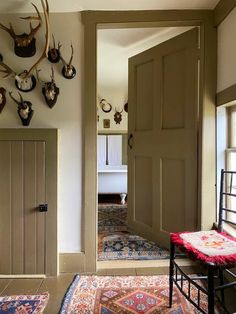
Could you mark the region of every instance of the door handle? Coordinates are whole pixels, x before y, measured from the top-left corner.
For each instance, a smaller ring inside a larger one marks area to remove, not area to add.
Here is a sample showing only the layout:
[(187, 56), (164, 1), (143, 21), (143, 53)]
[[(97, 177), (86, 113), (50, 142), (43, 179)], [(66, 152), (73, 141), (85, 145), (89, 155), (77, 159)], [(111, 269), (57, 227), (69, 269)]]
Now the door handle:
[(47, 212), (48, 210), (48, 204), (40, 204), (39, 207), (39, 212)]
[(131, 150), (133, 147), (133, 136), (132, 132), (129, 136), (128, 141), (128, 145)]

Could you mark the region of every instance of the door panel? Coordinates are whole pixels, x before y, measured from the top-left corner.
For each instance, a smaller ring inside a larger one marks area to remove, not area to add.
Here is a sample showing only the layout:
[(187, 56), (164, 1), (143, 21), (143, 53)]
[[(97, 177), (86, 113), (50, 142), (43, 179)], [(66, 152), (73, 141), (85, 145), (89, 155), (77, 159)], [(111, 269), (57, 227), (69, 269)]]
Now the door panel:
[(136, 110), (135, 115), (136, 119), (135, 128), (136, 131), (151, 130), (153, 121), (153, 107), (154, 105), (153, 100), (154, 86), (149, 83), (149, 80), (144, 80), (143, 78), (150, 77), (151, 82), (154, 74), (153, 72), (154, 60), (148, 60), (150, 61), (137, 65), (136, 70), (135, 76), (136, 90)]
[[(130, 228), (139, 234), (153, 240), (164, 246), (169, 246), (169, 232), (184, 230), (195, 230), (197, 225), (197, 143), (198, 99), (198, 29), (193, 29), (129, 59), (129, 133), (133, 135), (133, 147), (128, 150), (128, 192), (129, 198), (128, 221)], [(146, 160), (142, 164), (136, 160)]]
[[(184, 230), (185, 224), (185, 164), (184, 160), (172, 159), (162, 159), (162, 183), (161, 181), (162, 189), (162, 199), (161, 206), (162, 224), (161, 228), (163, 232), (176, 232)], [(174, 175), (174, 181), (173, 178), (173, 173)]]
[[(36, 142), (36, 175), (37, 179), (36, 190), (36, 204), (46, 204), (46, 184), (45, 171), (46, 167), (45, 162), (45, 142)], [(46, 213), (39, 213), (36, 217), (37, 221), (36, 222), (37, 228), (36, 232), (36, 237), (38, 241), (37, 243), (36, 260), (36, 273), (45, 273), (45, 257), (46, 251), (45, 253), (46, 233)]]
[(0, 141), (0, 170), (3, 176), (0, 176), (0, 184), (1, 188), (0, 193), (1, 205), (1, 218), (3, 212), (3, 219), (1, 219), (0, 236), (1, 247), (4, 251), (4, 260), (1, 260), (0, 267), (0, 273), (5, 274), (41, 274), (45, 273), (45, 257), (46, 245), (45, 228), (46, 218), (45, 213), (40, 213), (38, 209), (39, 204), (45, 202), (45, 195), (46, 191), (45, 186), (45, 142), (35, 141)]
[[(169, 129), (184, 128), (185, 117), (184, 116), (185, 111), (184, 104), (185, 106), (186, 85), (185, 78), (186, 80), (185, 69), (185, 61), (186, 57), (185, 54), (185, 50), (181, 50), (168, 55), (163, 57), (162, 63), (163, 85), (163, 90), (162, 113), (162, 129)], [(169, 88), (170, 84), (172, 87), (171, 94)]]
[(1, 256), (5, 258), (0, 258), (0, 273), (6, 274), (11, 272), (11, 236), (10, 232), (11, 228), (10, 219), (11, 215), (10, 211), (11, 205), (11, 198), (9, 192), (9, 187), (11, 183), (10, 176), (10, 147), (8, 142), (0, 143), (0, 185), (0, 201), (2, 205), (0, 224), (0, 240)]
[[(136, 222), (142, 223), (145, 225), (152, 227), (152, 197), (150, 197), (150, 191), (152, 191), (152, 162), (150, 157), (137, 157), (135, 160), (135, 173), (136, 177), (135, 194), (137, 195), (135, 205), (135, 213), (134, 211), (135, 216), (134, 218)], [(143, 208), (147, 208), (144, 212)]]
[(12, 141), (12, 143), (9, 142), (11, 154), (11, 177), (12, 183), (11, 187), (12, 201), (11, 211), (12, 211), (11, 217), (12, 223), (12, 259), (12, 274), (24, 274), (24, 258), (23, 254), (24, 246), (24, 225), (23, 214), (24, 216), (23, 203), (24, 198), (23, 195), (23, 159), (23, 141)]
[(24, 142), (23, 158), (24, 176), (23, 182), (24, 212), (24, 233), (25, 241), (24, 258), (25, 262), (24, 265), (26, 273), (36, 273), (35, 265), (36, 267), (36, 248), (37, 244), (36, 233), (37, 228), (36, 223), (36, 192), (36, 180), (35, 157), (35, 143), (28, 142)]

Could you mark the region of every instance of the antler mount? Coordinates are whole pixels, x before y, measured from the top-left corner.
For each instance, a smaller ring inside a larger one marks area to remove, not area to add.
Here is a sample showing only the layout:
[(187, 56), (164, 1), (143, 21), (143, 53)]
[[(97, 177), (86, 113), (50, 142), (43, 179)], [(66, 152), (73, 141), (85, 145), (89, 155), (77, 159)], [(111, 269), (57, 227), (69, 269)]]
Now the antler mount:
[[(14, 50), (16, 55), (20, 57), (30, 57), (34, 55), (36, 51), (36, 47), (35, 43), (36, 41), (34, 36), (38, 31), (40, 28), (42, 24), (42, 18), (36, 5), (32, 4), (36, 11), (37, 15), (38, 16), (35, 16), (21, 17), (21, 19), (30, 21), (30, 30), (29, 34), (25, 33), (19, 35), (15, 33), (14, 29), (11, 23), (10, 22), (9, 28), (0, 23), (0, 28), (8, 33), (13, 38), (14, 42)], [(37, 26), (33, 28), (31, 21), (36, 21), (38, 22)]]
[[(47, 0), (41, 0), (41, 2), (43, 9), (45, 21), (46, 34), (45, 35), (45, 45), (42, 53), (36, 61), (29, 70), (26, 70), (18, 74), (14, 71), (6, 64), (0, 60), (0, 65), (4, 69), (0, 69), (0, 73), (1, 72), (5, 74), (2, 78), (6, 78), (11, 76), (15, 78), (15, 83), (17, 88), (21, 91), (26, 92), (31, 91), (35, 87), (36, 83), (36, 79), (32, 73), (37, 67), (41, 61), (47, 57), (49, 46), (50, 33), (49, 16), (49, 8)], [(38, 25), (34, 28), (32, 26), (30, 22), (30, 27), (31, 31), (30, 34), (15, 35), (12, 25), (10, 23), (10, 28), (6, 28), (4, 25), (0, 24), (0, 28), (1, 28), (8, 32), (15, 41), (16, 45), (15, 46), (15, 50), (20, 51), (25, 49), (26, 52), (30, 45), (34, 45), (35, 41), (34, 35), (38, 30), (41, 26), (42, 22), (42, 19), (38, 10), (36, 6), (33, 3), (38, 16), (36, 17), (29, 16), (21, 19), (30, 20), (35, 20), (39, 21)]]
[(17, 56), (22, 57), (31, 57), (35, 55), (36, 51), (36, 39), (34, 38), (31, 39), (33, 40), (28, 40), (28, 34), (24, 33), (22, 34), (17, 36), (17, 41), (15, 38), (14, 41), (14, 51)]
[(9, 95), (14, 102), (18, 105), (17, 111), (20, 118), (23, 126), (27, 126), (29, 125), (34, 112), (34, 111), (32, 108), (32, 103), (28, 101), (25, 101), (22, 96), (18, 91), (18, 93), (20, 100), (18, 100), (14, 97), (12, 96), (12, 92), (9, 92)]

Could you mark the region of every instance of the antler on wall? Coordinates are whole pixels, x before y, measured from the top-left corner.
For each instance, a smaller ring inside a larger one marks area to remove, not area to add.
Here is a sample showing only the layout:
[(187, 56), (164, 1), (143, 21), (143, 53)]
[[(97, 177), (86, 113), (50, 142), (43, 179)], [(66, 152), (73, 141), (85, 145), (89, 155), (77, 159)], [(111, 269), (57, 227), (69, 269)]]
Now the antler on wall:
[(43, 59), (48, 57), (48, 53), (50, 40), (50, 32), (49, 13), (49, 8), (48, 1), (46, 0), (45, 1), (41, 0), (41, 2), (43, 9), (45, 21), (45, 25), (46, 29), (44, 50), (39, 58), (31, 67), (26, 73), (25, 77), (28, 77), (34, 69), (36, 69), (39, 64)]
[[(35, 35), (38, 31), (42, 25), (42, 18), (36, 5), (32, 3), (32, 4), (36, 11), (37, 15), (37, 16), (20, 17), (22, 18), (20, 19), (29, 20), (30, 22), (30, 33), (28, 34), (24, 33), (19, 35), (16, 34), (13, 27), (11, 23), (9, 23), (9, 28), (0, 23), (0, 28), (8, 33), (13, 38), (14, 42), (15, 45), (14, 50), (16, 54), (17, 55), (21, 57), (30, 57), (34, 55), (36, 51), (35, 42)], [(37, 27), (33, 28), (31, 21), (38, 21)]]
[[(47, 58), (49, 48), (50, 34), (49, 13), (49, 8), (48, 1), (46, 0), (41, 0), (41, 2), (43, 9), (45, 21), (46, 34), (45, 35), (45, 43), (43, 51), (39, 58), (36, 61), (31, 67), (29, 70), (26, 70), (18, 74), (13, 70), (7, 64), (3, 62), (0, 62), (0, 66), (4, 67), (2, 68), (4, 69), (0, 69), (0, 73), (1, 72), (6, 74), (2, 78), (7, 78), (11, 76), (15, 78), (15, 83), (17, 88), (20, 90), (25, 92), (30, 91), (34, 88), (36, 84), (36, 80), (33, 74), (32, 75), (33, 70), (37, 69), (37, 67), (43, 59)], [(34, 17), (32, 17), (27, 17), (24, 19), (30, 19)], [(41, 26), (42, 21), (41, 19), (40, 26)], [(35, 19), (39, 19), (36, 16)], [(36, 28), (33, 30), (36, 32)], [(37, 11), (38, 13), (38, 8)]]
[(9, 95), (14, 102), (18, 105), (18, 109), (17, 111), (22, 123), (24, 126), (28, 126), (30, 122), (34, 112), (34, 110), (32, 110), (32, 103), (28, 101), (23, 100), (23, 99), (22, 95), (18, 92), (20, 99), (19, 101), (15, 98), (12, 96), (12, 92), (9, 92)]
[(69, 62), (70, 63), (66, 63), (65, 59), (62, 56), (60, 50), (60, 48), (59, 47), (60, 57), (63, 63), (62, 73), (64, 77), (68, 79), (72, 79), (76, 74), (76, 70), (74, 66), (72, 64), (73, 57), (74, 51), (72, 43), (71, 44), (71, 56)]
[(122, 120), (122, 115), (123, 109), (120, 111), (118, 111), (115, 107), (114, 122), (115, 120), (116, 124), (120, 124), (120, 123)]
[(53, 63), (57, 63), (59, 62), (61, 58), (60, 51), (61, 46), (62, 46), (60, 42), (58, 42), (58, 45), (56, 49), (56, 47), (55, 38), (53, 34), (52, 33), (53, 43), (53, 47), (49, 49), (48, 54), (48, 60)]
[(2, 87), (0, 87), (0, 113), (1, 113), (6, 103), (6, 98), (5, 93), (6, 95), (6, 89)]
[(44, 96), (46, 102), (49, 107), (52, 108), (55, 104), (57, 100), (59, 93), (59, 89), (56, 85), (55, 81), (54, 70), (52, 66), (51, 69), (52, 72), (51, 77), (51, 81), (45, 82), (40, 81), (43, 83), (42, 92)]

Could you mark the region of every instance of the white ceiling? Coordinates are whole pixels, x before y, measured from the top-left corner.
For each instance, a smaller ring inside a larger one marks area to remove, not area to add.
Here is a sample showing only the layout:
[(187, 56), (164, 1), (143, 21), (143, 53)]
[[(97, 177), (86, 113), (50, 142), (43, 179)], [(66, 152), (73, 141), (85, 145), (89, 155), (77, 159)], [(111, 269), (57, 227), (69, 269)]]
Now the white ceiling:
[[(85, 10), (154, 10), (187, 9), (211, 9), (215, 8), (219, 0), (48, 0), (50, 8), (50, 12), (73, 12)], [(41, 7), (40, 0), (0, 0), (0, 13), (12, 13), (33, 12), (31, 2), (32, 2)]]

